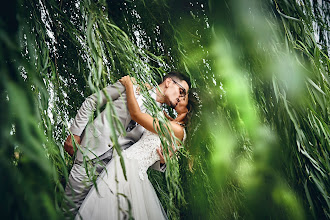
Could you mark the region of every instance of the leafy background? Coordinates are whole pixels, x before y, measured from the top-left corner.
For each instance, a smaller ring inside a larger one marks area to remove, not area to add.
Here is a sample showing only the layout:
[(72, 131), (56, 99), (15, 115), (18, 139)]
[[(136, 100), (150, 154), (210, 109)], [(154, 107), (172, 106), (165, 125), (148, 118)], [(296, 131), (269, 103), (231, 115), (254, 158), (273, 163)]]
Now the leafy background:
[(65, 207), (64, 187), (73, 161), (63, 149), (63, 143), (68, 133), (68, 128), (85, 97), (128, 74), (134, 75), (140, 82), (156, 83), (167, 71), (178, 70), (189, 75), (199, 95), (201, 106), (189, 126), (185, 153), (180, 156), (176, 171), (165, 175), (150, 170), (149, 176), (170, 219), (329, 219), (329, 146), (330, 142), (329, 117), (329, 2), (312, 0), (232, 1), (221, 0), (183, 1), (166, 0), (140, 1), (68, 1), (18, 0), (8, 2), (1, 8), (0, 31), (0, 56), (1, 128), (0, 173), (2, 177), (0, 192), (3, 198), (0, 203), (2, 219), (63, 219)]

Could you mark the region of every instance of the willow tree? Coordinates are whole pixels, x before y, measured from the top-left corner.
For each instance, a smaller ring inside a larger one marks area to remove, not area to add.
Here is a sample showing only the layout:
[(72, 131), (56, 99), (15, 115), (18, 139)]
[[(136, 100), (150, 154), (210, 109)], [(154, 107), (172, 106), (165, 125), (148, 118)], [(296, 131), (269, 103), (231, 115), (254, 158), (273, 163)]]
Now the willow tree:
[[(316, 1), (240, 1), (162, 1), (38, 1), (11, 1), (1, 14), (1, 87), (1, 173), (6, 179), (1, 186), (1, 194), (5, 196), (1, 203), (1, 215), (7, 218), (30, 219), (47, 218), (62, 219), (65, 208), (63, 188), (65, 187), (72, 160), (63, 149), (63, 142), (68, 134), (68, 128), (83, 100), (89, 95), (114, 82), (122, 76), (129, 74), (136, 77), (142, 89), (145, 81), (155, 86), (167, 71), (175, 69), (188, 74), (199, 92), (200, 107), (187, 130), (188, 136), (184, 150), (179, 156), (178, 163), (172, 158), (165, 175), (150, 170), (149, 175), (170, 218), (205, 218), (209, 219), (270, 218), (296, 219), (309, 218), (329, 218), (329, 120), (329, 3)], [(154, 113), (154, 106), (149, 106)]]

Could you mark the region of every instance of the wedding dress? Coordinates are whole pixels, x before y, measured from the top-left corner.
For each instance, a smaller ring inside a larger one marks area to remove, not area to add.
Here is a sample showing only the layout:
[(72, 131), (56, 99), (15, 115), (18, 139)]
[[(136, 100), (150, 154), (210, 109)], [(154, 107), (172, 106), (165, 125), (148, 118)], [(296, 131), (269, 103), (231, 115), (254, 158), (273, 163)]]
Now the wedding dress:
[(92, 219), (98, 220), (103, 219), (128, 219), (130, 216), (137, 220), (156, 219), (167, 219), (166, 213), (162, 207), (160, 202), (154, 189), (148, 178), (147, 171), (150, 166), (160, 159), (156, 149), (160, 147), (161, 142), (158, 135), (147, 130), (146, 129), (140, 140), (126, 150), (122, 152), (125, 164), (127, 177), (127, 181), (125, 180), (120, 162), (119, 155), (114, 156), (110, 163), (106, 167), (106, 172), (103, 172), (97, 182), (98, 193), (94, 187), (93, 187), (82, 204), (76, 217), (76, 219), (82, 218), (87, 220)]

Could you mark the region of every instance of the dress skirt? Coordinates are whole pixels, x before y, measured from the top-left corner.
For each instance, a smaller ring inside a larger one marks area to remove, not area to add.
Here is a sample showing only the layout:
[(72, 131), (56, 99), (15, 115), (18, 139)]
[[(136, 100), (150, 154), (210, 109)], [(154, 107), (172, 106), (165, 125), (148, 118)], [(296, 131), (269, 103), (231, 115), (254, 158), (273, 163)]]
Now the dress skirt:
[(97, 186), (98, 190), (96, 190), (95, 186), (91, 189), (81, 206), (75, 219), (94, 220), (131, 219), (142, 220), (167, 219), (166, 214), (162, 206), (152, 185), (149, 180), (146, 172), (143, 173), (143, 178), (139, 174), (138, 159), (129, 159), (123, 154), (126, 169), (127, 179), (125, 179), (118, 155), (116, 155), (106, 167), (97, 181)]

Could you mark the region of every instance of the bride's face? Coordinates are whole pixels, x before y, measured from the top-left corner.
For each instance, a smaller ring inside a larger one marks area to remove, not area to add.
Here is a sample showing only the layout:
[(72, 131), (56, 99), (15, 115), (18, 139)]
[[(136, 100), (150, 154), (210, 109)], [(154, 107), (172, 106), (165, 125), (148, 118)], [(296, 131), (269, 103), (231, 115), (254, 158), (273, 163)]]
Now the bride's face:
[(178, 115), (178, 117), (183, 114), (186, 114), (188, 111), (187, 107), (188, 101), (188, 93), (185, 98), (185, 99), (180, 101), (175, 108), (176, 111)]

